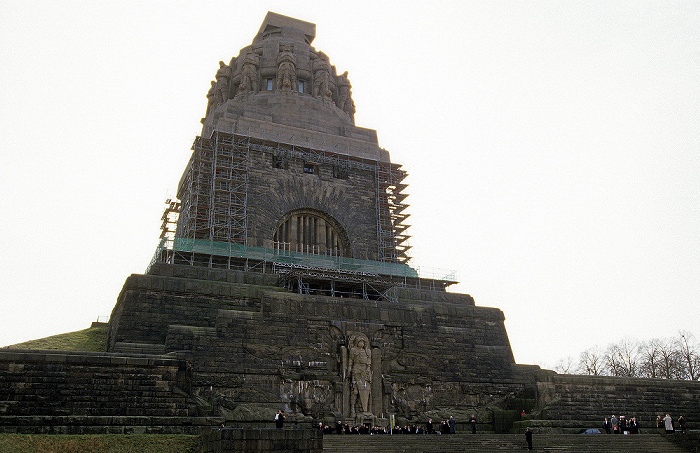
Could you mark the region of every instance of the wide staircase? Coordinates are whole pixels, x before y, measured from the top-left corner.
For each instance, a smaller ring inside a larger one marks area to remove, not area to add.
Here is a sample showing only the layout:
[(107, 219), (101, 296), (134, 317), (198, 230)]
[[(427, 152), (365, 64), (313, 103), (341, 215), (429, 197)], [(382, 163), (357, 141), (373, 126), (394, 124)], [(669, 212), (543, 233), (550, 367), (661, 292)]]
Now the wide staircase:
[[(333, 435), (323, 436), (323, 451), (330, 453), (446, 453), (471, 452), (480, 453), (523, 451), (528, 451), (524, 434), (500, 434), (410, 435)], [(572, 452), (581, 453), (585, 452), (604, 453), (687, 453), (691, 451), (681, 448), (660, 434), (614, 435), (540, 434), (535, 433), (533, 437), (533, 451), (546, 452)]]

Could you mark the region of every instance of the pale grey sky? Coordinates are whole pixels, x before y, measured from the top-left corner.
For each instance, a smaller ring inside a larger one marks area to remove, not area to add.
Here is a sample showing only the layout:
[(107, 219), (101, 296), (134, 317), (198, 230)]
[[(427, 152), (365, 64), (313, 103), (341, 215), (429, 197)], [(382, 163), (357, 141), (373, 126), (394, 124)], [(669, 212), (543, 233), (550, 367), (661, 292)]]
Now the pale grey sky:
[(144, 272), (157, 243), (164, 199), (174, 193), (206, 106), (206, 93), (221, 59), (226, 62), (253, 39), (268, 9), (317, 24), (315, 48), (327, 53), (339, 72), (349, 71), (359, 126), (377, 129), (381, 145), (408, 171), (413, 264), (455, 269), (461, 282), (451, 290), (472, 294), (478, 305), (503, 309), (516, 361), (553, 367), (559, 359), (627, 337), (638, 339), (675, 336), (680, 329), (700, 335), (700, 1), (464, 1), (300, 2), (298, 7), (288, 2), (126, 1), (6, 1), (0, 2), (0, 153), (0, 241), (0, 346), (85, 328), (99, 316), (109, 316), (126, 276)]

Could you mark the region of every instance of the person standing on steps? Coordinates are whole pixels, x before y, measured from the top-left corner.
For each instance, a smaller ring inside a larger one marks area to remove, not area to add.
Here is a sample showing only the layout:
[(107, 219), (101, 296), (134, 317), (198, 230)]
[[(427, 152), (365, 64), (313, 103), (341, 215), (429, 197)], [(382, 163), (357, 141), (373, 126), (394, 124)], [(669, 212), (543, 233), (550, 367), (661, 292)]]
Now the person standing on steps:
[(472, 432), (474, 434), (476, 434), (476, 428), (477, 420), (474, 414), (471, 414), (470, 419), (469, 417), (469, 422), (471, 426)]
[(532, 432), (529, 427), (527, 427), (525, 432), (525, 436), (528, 446), (528, 450), (532, 450), (533, 449), (532, 436)]
[(670, 434), (674, 432), (673, 422), (671, 417), (668, 413), (663, 419), (666, 434)]
[(449, 421), (448, 419), (449, 433), (451, 434), (455, 434), (456, 432), (456, 422), (453, 416), (450, 416)]
[(285, 419), (284, 412), (280, 410), (278, 410), (278, 412), (275, 417), (275, 422), (276, 428), (281, 429), (283, 428), (284, 423)]

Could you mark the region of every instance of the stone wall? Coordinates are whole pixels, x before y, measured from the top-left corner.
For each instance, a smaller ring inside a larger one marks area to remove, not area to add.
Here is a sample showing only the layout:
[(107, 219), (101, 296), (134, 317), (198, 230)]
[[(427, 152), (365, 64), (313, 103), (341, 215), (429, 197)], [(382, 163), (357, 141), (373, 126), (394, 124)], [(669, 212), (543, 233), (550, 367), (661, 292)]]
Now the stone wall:
[(331, 164), (314, 163), (315, 174), (304, 173), (305, 158), (288, 158), (281, 164), (282, 168), (275, 168), (273, 164), (273, 155), (266, 152), (251, 150), (249, 155), (248, 178), (247, 227), (249, 245), (274, 248), (272, 241), (277, 226), (288, 212), (303, 209), (311, 209), (323, 212), (338, 222), (351, 242), (352, 257), (360, 259), (377, 259), (377, 217), (376, 198), (377, 194), (376, 179), (374, 172), (349, 165), (340, 179)]
[(471, 296), (407, 289), (400, 289), (398, 302), (361, 300), (289, 293), (272, 286), (244, 284), (245, 273), (229, 274), (225, 271), (208, 271), (184, 266), (156, 265), (149, 275), (133, 275), (128, 278), (111, 319), (108, 343), (110, 350), (118, 351), (130, 344), (149, 344), (193, 358), (193, 393), (218, 401), (219, 407), (231, 413), (246, 405), (256, 405), (258, 417), (275, 408), (318, 419), (325, 416), (348, 417), (353, 410), (345, 360), (352, 336), (366, 335), (372, 351), (372, 385), (371, 412), (377, 417), (391, 412), (412, 416), (441, 407), (469, 409), (492, 402), (532, 384), (532, 377), (515, 365), (500, 310), (476, 306)]
[(676, 420), (681, 414), (689, 421), (700, 421), (700, 382), (593, 376), (563, 375), (551, 374), (540, 379), (537, 384), (538, 392), (538, 405), (544, 408), (542, 418), (558, 422), (558, 426), (566, 426), (570, 420), (576, 427), (586, 422), (592, 427), (600, 427), (604, 418), (613, 415), (624, 415), (628, 420), (635, 416), (643, 429), (655, 429), (656, 416), (669, 414)]
[(198, 422), (189, 409), (187, 394), (189, 390), (191, 371), (185, 361), (173, 357), (131, 356), (103, 353), (86, 353), (51, 351), (0, 349), (0, 432), (69, 433), (182, 432), (184, 426), (193, 426)]
[(323, 453), (323, 436), (319, 430), (310, 428), (297, 430), (283, 429), (251, 429), (224, 428), (220, 429), (214, 429), (202, 435), (203, 453), (263, 453), (272, 452), (295, 453)]

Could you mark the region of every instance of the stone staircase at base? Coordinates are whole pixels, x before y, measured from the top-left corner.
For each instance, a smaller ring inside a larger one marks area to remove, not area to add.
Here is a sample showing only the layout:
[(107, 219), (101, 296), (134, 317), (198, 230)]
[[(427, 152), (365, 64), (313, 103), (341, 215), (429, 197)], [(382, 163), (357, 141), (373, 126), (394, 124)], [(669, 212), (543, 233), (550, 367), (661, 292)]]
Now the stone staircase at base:
[(116, 342), (112, 352), (125, 354), (141, 354), (158, 355), (165, 354), (166, 350), (165, 345), (149, 343), (118, 342)]
[[(480, 453), (527, 451), (527, 445), (523, 434), (498, 434), (410, 435), (324, 435), (323, 440), (323, 451), (330, 453), (449, 453), (471, 452)], [(622, 435), (535, 434), (533, 438), (533, 451), (546, 452), (596, 453), (685, 453), (689, 451), (676, 445), (663, 436), (656, 434)]]

